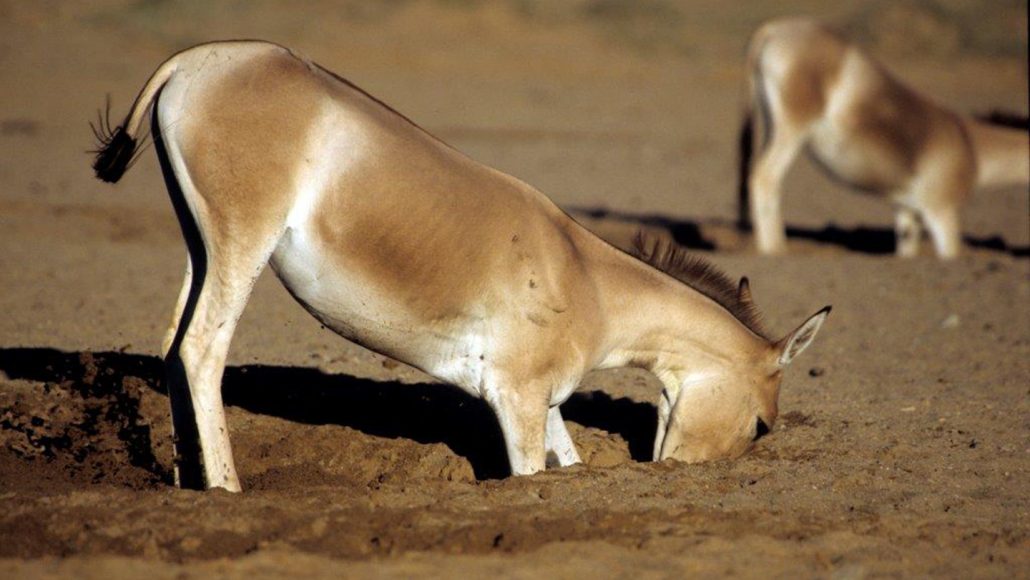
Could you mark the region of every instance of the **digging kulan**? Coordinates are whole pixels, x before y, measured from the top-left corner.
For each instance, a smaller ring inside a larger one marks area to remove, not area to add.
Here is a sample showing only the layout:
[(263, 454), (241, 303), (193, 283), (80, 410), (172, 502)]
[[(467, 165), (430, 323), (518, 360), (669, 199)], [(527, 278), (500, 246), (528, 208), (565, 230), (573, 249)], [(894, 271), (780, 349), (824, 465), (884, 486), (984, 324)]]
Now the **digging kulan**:
[(783, 370), (811, 343), (830, 310), (825, 307), (780, 340), (769, 340), (759, 326), (746, 279), (735, 285), (709, 265), (663, 242), (637, 241), (641, 258), (628, 255), (589, 233), (533, 187), (465, 157), (349, 82), (275, 44), (242, 41), (205, 44), (180, 52), (161, 65), (142, 89), (125, 121), (116, 128), (100, 127), (101, 146), (93, 166), (100, 180), (118, 182), (137, 152), (148, 112), (155, 147), (188, 250), (186, 276), (163, 347), (177, 453), (176, 480), (181, 487), (239, 489), (221, 397), (221, 381), (231, 338), (256, 280), (268, 262), (294, 297), (322, 323), (348, 339), (413, 366), (485, 400), (498, 417), (513, 474), (530, 474), (544, 469), (549, 456), (562, 466), (580, 461), (558, 409), (589, 370), (629, 365), (649, 369), (662, 380), (654, 458), (693, 462), (739, 456), (774, 425)]

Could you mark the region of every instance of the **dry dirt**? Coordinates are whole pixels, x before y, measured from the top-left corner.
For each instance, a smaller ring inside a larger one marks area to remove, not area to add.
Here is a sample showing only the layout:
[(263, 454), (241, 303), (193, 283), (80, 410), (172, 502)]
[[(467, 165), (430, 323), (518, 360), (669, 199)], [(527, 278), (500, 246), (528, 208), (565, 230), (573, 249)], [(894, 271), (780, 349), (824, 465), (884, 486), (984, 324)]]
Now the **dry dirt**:
[[(76, 3), (11, 1), (0, 5), (0, 577), (380, 576), (677, 577), (688, 575), (859, 577), (874, 576), (1025, 577), (1030, 569), (1030, 296), (1028, 191), (1020, 188), (979, 193), (964, 216), (969, 253), (953, 263), (892, 258), (891, 209), (877, 200), (840, 189), (802, 161), (786, 181), (791, 254), (776, 259), (757, 257), (733, 227), (734, 147), (742, 82), (741, 57), (748, 32), (771, 15), (807, 12), (836, 20), (915, 86), (962, 111), (1028, 110), (1025, 1), (783, 2), (395, 0), (293, 3), (129, 0)], [(474, 157), (535, 184), (595, 231), (619, 244), (642, 226), (700, 250), (734, 276), (748, 274), (770, 327), (783, 333), (824, 304), (834, 304), (830, 322), (785, 380), (781, 420), (753, 453), (735, 462), (692, 466), (646, 461), (655, 423), (656, 381), (634, 370), (591, 374), (564, 411), (586, 465), (506, 479), (504, 452), (494, 420), (484, 405), (399, 363), (358, 348), (322, 329), (268, 275), (261, 280), (236, 336), (225, 385), (230, 427), (245, 493), (188, 492), (170, 486), (170, 428), (157, 351), (181, 278), (184, 251), (153, 155), (147, 153), (121, 184), (108, 188), (90, 177), (88, 121), (109, 92), (118, 118), (157, 63), (176, 50), (207, 39), (262, 37), (295, 47), (360, 85)]]

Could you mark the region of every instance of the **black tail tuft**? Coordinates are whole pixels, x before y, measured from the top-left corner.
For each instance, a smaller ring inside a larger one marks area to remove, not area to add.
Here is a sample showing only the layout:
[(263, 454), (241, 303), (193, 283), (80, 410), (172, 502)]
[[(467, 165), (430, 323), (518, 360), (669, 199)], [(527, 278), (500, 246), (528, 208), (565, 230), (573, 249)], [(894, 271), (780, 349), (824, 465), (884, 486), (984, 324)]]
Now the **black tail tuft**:
[(738, 205), (737, 228), (742, 231), (751, 231), (750, 215), (749, 174), (753, 149), (753, 119), (750, 111), (744, 115), (739, 136), (738, 160), (739, 164), (738, 175)]
[(110, 135), (100, 137), (101, 145), (100, 149), (96, 151), (96, 155), (92, 166), (98, 179), (110, 183), (116, 183), (126, 171), (136, 150), (137, 142), (127, 134), (123, 127), (118, 126)]
[(131, 164), (137, 148), (137, 141), (125, 131), (124, 125), (111, 129), (110, 116), (111, 102), (108, 94), (104, 111), (98, 111), (96, 125), (90, 122), (90, 126), (98, 143), (98, 149), (91, 152), (96, 154), (92, 166), (98, 179), (110, 183), (115, 183), (121, 178)]

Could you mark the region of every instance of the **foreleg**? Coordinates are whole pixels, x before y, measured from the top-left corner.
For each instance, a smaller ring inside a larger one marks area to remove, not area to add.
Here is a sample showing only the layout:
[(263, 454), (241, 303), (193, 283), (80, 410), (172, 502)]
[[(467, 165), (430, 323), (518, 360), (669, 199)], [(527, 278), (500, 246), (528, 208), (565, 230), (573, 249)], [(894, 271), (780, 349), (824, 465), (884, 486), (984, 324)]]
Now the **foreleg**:
[(898, 207), (896, 211), (895, 234), (896, 232), (896, 254), (900, 257), (910, 258), (918, 255), (921, 242), (922, 230), (917, 212), (907, 207)]
[(545, 469), (546, 463), (546, 437), (548, 418), (548, 394), (541, 390), (538, 394), (529, 384), (525, 390), (518, 391), (512, 388), (510, 382), (506, 381), (489, 390), (493, 393), (485, 398), (497, 417), (504, 439), (512, 475), (529, 475)]
[(558, 406), (552, 406), (548, 411), (546, 433), (547, 466), (556, 464), (563, 467), (582, 462), (564, 422)]

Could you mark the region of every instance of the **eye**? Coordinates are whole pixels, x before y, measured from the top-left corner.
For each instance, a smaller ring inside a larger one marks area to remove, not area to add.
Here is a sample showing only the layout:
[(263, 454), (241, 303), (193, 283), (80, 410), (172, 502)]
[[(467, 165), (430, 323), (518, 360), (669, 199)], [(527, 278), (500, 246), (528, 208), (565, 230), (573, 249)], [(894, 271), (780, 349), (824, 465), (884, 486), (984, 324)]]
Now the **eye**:
[(757, 418), (756, 431), (754, 436), (753, 441), (756, 441), (770, 432), (770, 428), (768, 426), (761, 418)]

